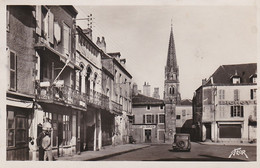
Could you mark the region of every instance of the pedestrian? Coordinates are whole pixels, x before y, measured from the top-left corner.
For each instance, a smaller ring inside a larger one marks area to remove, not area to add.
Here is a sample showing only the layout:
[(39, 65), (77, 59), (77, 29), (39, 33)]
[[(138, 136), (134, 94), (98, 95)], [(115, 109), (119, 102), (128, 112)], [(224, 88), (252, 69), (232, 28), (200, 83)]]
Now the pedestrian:
[(44, 160), (46, 161), (48, 157), (48, 161), (52, 161), (53, 159), (52, 153), (51, 138), (51, 125), (48, 121), (44, 123), (43, 126), (43, 130), (45, 133), (45, 135), (42, 140), (42, 145), (41, 145), (45, 152), (44, 156)]
[(39, 135), (36, 140), (37, 145), (39, 149), (39, 161), (43, 161), (44, 159), (44, 150), (42, 146), (42, 140), (45, 136), (45, 131), (42, 131)]

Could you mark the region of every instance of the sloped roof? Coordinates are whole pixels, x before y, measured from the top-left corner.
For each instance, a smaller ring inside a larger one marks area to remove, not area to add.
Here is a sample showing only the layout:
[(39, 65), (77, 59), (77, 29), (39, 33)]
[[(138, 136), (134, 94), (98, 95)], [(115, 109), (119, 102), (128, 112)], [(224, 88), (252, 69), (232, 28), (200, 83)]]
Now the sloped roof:
[(207, 82), (206, 85), (210, 85), (211, 83), (218, 84), (232, 84), (231, 77), (237, 75), (235, 76), (239, 76), (241, 80), (240, 81), (241, 84), (247, 84), (252, 83), (250, 80), (251, 75), (252, 75), (256, 74), (257, 68), (257, 64), (255, 63), (249, 63), (247, 64), (241, 64), (225, 65), (221, 65), (211, 76)]
[(181, 100), (181, 105), (187, 105), (191, 106), (192, 104), (192, 100), (188, 99), (183, 99), (185, 100)]
[(164, 101), (160, 99), (158, 99), (151, 97), (146, 96), (141, 94), (138, 94), (132, 97), (132, 104), (135, 105), (163, 105), (164, 103)]

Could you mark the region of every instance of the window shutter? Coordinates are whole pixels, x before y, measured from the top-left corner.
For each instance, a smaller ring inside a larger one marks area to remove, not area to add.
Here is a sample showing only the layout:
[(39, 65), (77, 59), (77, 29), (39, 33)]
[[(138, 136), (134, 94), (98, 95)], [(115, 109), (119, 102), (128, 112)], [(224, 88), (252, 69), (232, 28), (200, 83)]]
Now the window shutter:
[(48, 35), (49, 41), (52, 45), (54, 41), (54, 17), (53, 13), (49, 11), (49, 26), (48, 24), (49, 28), (48, 34), (49, 33)]
[(233, 106), (231, 106), (231, 117), (233, 117)]
[(145, 115), (143, 115), (143, 122), (145, 125)]
[(41, 26), (42, 21), (41, 23), (42, 18), (41, 20), (42, 14), (41, 7), (42, 6), (38, 5), (36, 7), (36, 35), (37, 33), (40, 37), (41, 35), (41, 30), (42, 24)]
[(252, 101), (253, 98), (253, 89), (251, 89), (250, 92), (250, 97)]
[(152, 123), (154, 123), (154, 115), (152, 115)]
[(10, 22), (9, 21), (9, 15), (10, 17), (9, 12), (9, 7), (7, 5), (6, 14), (6, 30), (9, 31)]
[(241, 117), (244, 117), (243, 112), (244, 112), (243, 107), (242, 105), (241, 108)]
[(156, 114), (156, 125), (158, 122), (158, 114)]

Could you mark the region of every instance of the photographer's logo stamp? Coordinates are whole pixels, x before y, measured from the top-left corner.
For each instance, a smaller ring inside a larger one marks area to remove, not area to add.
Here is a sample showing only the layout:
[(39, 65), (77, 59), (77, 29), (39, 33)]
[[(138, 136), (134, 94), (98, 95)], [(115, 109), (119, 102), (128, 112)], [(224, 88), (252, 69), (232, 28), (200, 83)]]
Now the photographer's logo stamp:
[(231, 158), (233, 156), (237, 156), (244, 155), (248, 160), (248, 157), (246, 153), (246, 150), (242, 150), (242, 148), (236, 148), (238, 149), (233, 149), (235, 150), (231, 151), (231, 153), (228, 158)]

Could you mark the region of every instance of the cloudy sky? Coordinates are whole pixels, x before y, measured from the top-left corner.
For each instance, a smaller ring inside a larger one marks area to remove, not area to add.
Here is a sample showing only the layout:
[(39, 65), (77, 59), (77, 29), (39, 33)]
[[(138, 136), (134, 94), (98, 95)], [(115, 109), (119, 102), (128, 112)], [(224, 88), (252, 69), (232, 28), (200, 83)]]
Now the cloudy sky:
[[(75, 6), (79, 13), (77, 18), (83, 18), (90, 14), (95, 18), (93, 25), (94, 43), (97, 36), (104, 36), (107, 44), (107, 52), (121, 52), (121, 57), (127, 59), (126, 65), (128, 70), (133, 75), (133, 81), (138, 84), (138, 89), (142, 89), (144, 82), (151, 84), (151, 92), (153, 92), (153, 87), (159, 87), (161, 98), (164, 90), (164, 70), (166, 62), (169, 38), (172, 20), (177, 59), (180, 73), (180, 90), (182, 98), (192, 98), (194, 92), (201, 84), (201, 80), (208, 77), (221, 65), (228, 64), (251, 63), (257, 61), (257, 40), (256, 36), (257, 30), (256, 24), (257, 24), (256, 16), (257, 12), (256, 7), (252, 6), (213, 5), (207, 6), (192, 6), (188, 5), (176, 6), (172, 5), (164, 6), (157, 5), (149, 6), (115, 6)], [(87, 26), (87, 21), (77, 21), (77, 24), (83, 28)]]

